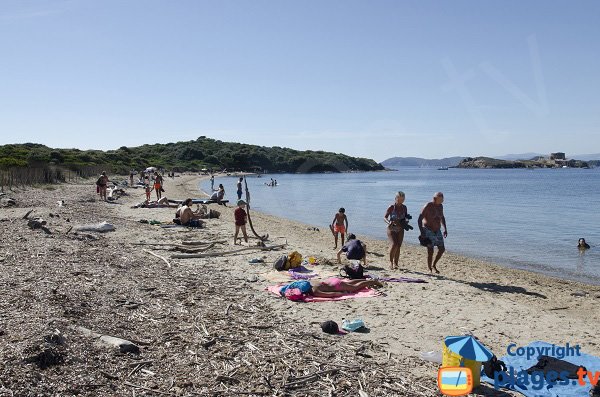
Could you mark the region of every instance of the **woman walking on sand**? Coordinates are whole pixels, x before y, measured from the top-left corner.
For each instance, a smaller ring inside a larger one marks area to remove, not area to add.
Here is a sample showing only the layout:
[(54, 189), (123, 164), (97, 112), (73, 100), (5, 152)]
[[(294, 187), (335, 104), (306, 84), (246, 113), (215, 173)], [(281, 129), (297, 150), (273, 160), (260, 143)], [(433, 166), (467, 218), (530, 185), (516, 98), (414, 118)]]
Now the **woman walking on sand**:
[(103, 171), (98, 179), (96, 183), (98, 187), (98, 192), (100, 196), (101, 200), (107, 201), (107, 185), (110, 181), (107, 176), (105, 171)]
[(385, 222), (388, 224), (387, 229), (387, 235), (390, 242), (389, 258), (390, 262), (390, 270), (398, 269), (400, 251), (404, 236), (404, 229), (401, 224), (402, 220), (406, 218), (407, 212), (407, 207), (403, 204), (405, 200), (405, 192), (400, 191), (395, 194), (395, 203), (389, 206), (384, 217)]

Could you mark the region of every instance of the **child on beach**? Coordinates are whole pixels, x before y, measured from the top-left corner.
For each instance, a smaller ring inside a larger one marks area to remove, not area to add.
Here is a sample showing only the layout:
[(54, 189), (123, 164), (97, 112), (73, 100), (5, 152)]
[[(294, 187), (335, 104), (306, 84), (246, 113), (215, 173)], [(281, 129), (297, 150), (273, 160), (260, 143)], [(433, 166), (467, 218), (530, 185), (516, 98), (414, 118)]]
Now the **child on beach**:
[(248, 242), (248, 238), (246, 230), (247, 213), (244, 209), (246, 202), (240, 199), (237, 203), (238, 207), (235, 209), (234, 214), (235, 224), (234, 245), (237, 245), (237, 240), (240, 229), (241, 229), (246, 243)]
[(149, 185), (150, 184), (145, 184), (145, 190), (146, 198), (146, 202), (149, 203), (151, 198), (151, 193), (154, 188)]
[(344, 208), (340, 208), (334, 216), (333, 220), (330, 226), (331, 231), (334, 235), (335, 240), (335, 244), (334, 249), (337, 249), (338, 243), (338, 232), (341, 236), (341, 245), (343, 246), (348, 227), (348, 220)]

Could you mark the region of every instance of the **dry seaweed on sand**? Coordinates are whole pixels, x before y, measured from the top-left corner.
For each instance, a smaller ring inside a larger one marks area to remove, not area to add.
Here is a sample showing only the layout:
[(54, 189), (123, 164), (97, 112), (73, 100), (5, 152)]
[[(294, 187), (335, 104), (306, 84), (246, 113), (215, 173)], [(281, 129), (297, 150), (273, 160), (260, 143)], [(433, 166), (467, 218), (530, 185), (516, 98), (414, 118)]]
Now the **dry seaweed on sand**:
[[(0, 233), (3, 243), (0, 265), (0, 353), (0, 396), (125, 396), (129, 395), (200, 396), (266, 395), (271, 396), (391, 396), (396, 395), (435, 396), (435, 381), (410, 379), (404, 375), (413, 363), (408, 360), (387, 359), (378, 344), (322, 334), (318, 327), (294, 321), (283, 311), (276, 311), (271, 304), (273, 298), (248, 287), (246, 279), (227, 266), (237, 257), (168, 261), (171, 267), (137, 247), (126, 244), (127, 238), (162, 232), (128, 219), (111, 218), (118, 231), (92, 239), (66, 232), (70, 223), (93, 223), (106, 218), (106, 203), (86, 201), (94, 196), (87, 186), (67, 185), (44, 193), (32, 188), (15, 194), (21, 207), (6, 216), (17, 221), (3, 224)], [(30, 229), (22, 218), (25, 208), (43, 215), (50, 210), (61, 214), (48, 222), (53, 234), (40, 233)], [(131, 342), (138, 349), (122, 349), (101, 342), (99, 337), (84, 334), (79, 327)], [(58, 211), (49, 204), (58, 200), (68, 203)]]

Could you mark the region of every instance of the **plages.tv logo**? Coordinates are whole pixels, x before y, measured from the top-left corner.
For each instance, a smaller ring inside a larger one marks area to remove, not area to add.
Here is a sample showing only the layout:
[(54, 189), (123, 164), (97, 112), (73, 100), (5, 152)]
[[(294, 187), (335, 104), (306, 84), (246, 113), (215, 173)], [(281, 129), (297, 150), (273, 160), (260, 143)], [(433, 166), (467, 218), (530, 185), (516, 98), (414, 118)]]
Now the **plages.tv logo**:
[(588, 385), (596, 386), (600, 377), (600, 372), (564, 361), (559, 361), (569, 357), (574, 358), (581, 357), (580, 346), (567, 344), (563, 346), (555, 345), (532, 347), (533, 346), (519, 347), (515, 344), (510, 344), (507, 349), (508, 356), (515, 357), (523, 357), (529, 360), (533, 358), (538, 360), (538, 364), (528, 369), (518, 369), (511, 366), (507, 366), (507, 371), (498, 371), (494, 373), (494, 385), (495, 389), (506, 388), (519, 388), (537, 390), (555, 386), (562, 386), (583, 387)]
[(442, 394), (449, 396), (461, 396), (469, 394), (473, 388), (473, 377), (471, 369), (466, 367), (441, 367), (438, 372), (438, 386)]

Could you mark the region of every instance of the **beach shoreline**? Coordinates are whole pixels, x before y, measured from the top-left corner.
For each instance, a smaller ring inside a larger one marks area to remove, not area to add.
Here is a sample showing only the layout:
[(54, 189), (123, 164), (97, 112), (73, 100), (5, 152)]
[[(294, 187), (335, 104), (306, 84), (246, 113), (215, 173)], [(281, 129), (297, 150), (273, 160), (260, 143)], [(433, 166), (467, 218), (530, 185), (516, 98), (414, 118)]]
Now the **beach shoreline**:
[[(182, 349), (167, 368), (156, 368), (161, 380), (172, 376), (180, 386), (186, 377), (200, 376), (196, 367), (191, 368), (185, 350), (195, 351), (198, 344), (209, 340), (196, 319), (217, 315), (217, 319), (202, 321), (209, 334), (222, 332), (221, 318), (248, 328), (253, 324), (267, 327), (256, 340), (282, 346), (273, 336), (270, 326), (282, 335), (281, 324), (293, 326), (310, 336), (311, 346), (326, 352), (325, 345), (338, 349), (351, 344), (371, 358), (359, 357), (362, 366), (380, 365), (392, 371), (402, 368), (402, 376), (431, 390), (424, 395), (434, 395), (438, 365), (419, 359), (422, 352), (440, 351), (445, 336), (473, 333), (499, 357), (505, 355), (508, 344), (523, 346), (538, 339), (557, 344), (579, 344), (583, 352), (600, 357), (600, 332), (593, 326), (599, 319), (600, 287), (509, 268), (449, 253), (439, 262), (440, 276), (430, 276), (426, 270), (426, 251), (423, 247), (403, 246), (400, 259), (400, 271), (387, 271), (387, 241), (365, 239), (369, 253), (367, 272), (379, 277), (407, 277), (424, 279), (427, 283), (386, 283), (379, 297), (320, 303), (295, 303), (265, 292), (265, 287), (290, 280), (287, 272), (276, 272), (271, 266), (278, 257), (292, 251), (317, 258), (319, 264), (313, 268), (323, 278), (339, 273), (331, 231), (250, 210), (257, 234), (270, 234), (268, 245), (287, 244), (282, 251), (251, 250), (237, 254), (195, 259), (172, 259), (166, 246), (186, 238), (218, 242), (214, 249), (218, 252), (233, 251), (233, 199), (229, 206), (208, 205), (221, 213), (220, 219), (207, 219), (205, 228), (194, 230), (183, 228), (166, 229), (138, 222), (142, 219), (170, 223), (174, 215), (175, 208), (130, 208), (144, 199), (143, 189), (126, 189), (129, 194), (112, 203), (99, 202), (90, 185), (60, 185), (27, 189), (14, 195), (20, 205), (1, 211), (6, 227), (2, 236), (8, 251), (2, 255), (2, 284), (7, 296), (1, 305), (0, 340), (12, 349), (0, 351), (0, 359), (11, 364), (9, 372), (0, 373), (2, 384), (17, 387), (16, 378), (34, 381), (35, 371), (18, 363), (39, 342), (40, 334), (56, 328), (67, 334), (73, 355), (102, 357), (107, 363), (97, 366), (126, 379), (128, 371), (121, 371), (123, 357), (108, 355), (100, 348), (89, 349), (84, 337), (69, 331), (74, 324), (141, 341), (163, 341), (167, 332), (176, 332), (182, 343), (153, 342), (143, 350), (153, 361), (170, 360), (170, 348)], [(165, 180), (165, 195), (173, 200), (199, 196), (200, 180), (209, 176), (185, 175)], [(370, 333), (353, 333), (337, 339), (323, 334), (318, 325), (328, 319), (341, 323), (343, 319), (362, 318)], [(66, 233), (71, 225), (106, 220), (114, 223), (117, 230), (107, 235), (88, 237)], [(28, 229), (22, 215), (29, 209), (48, 218), (52, 235)], [(206, 305), (193, 304), (197, 299), (216, 299), (219, 304), (208, 313), (198, 314)], [(114, 305), (115, 300), (141, 303), (135, 310)], [(147, 249), (166, 258), (170, 267), (143, 250)], [(135, 379), (146, 386), (155, 383), (152, 377)], [(110, 383), (121, 391), (129, 389), (117, 380)], [(98, 383), (104, 376), (96, 372), (89, 382)], [(264, 264), (249, 264), (252, 258), (263, 258)], [(64, 208), (56, 205), (61, 197), (66, 201)], [(398, 395), (388, 391), (369, 395)], [(240, 315), (248, 317), (250, 324), (242, 323)], [(34, 301), (22, 298), (34, 294)], [(482, 395), (494, 395), (487, 388)]]
[[(453, 251), (451, 244), (446, 249), (442, 263), (447, 256), (452, 258), (452, 261), (463, 261), (476, 263), (481, 266), (489, 266), (499, 270), (504, 269), (514, 271), (516, 276), (523, 272), (527, 275), (533, 277), (537, 276), (546, 277), (552, 280), (568, 282), (583, 286), (600, 287), (600, 283), (587, 282), (583, 281), (584, 276), (573, 279), (554, 274), (555, 270), (544, 273), (520, 267), (517, 262), (506, 259), (505, 261), (486, 258), (485, 255), (470, 255)], [(253, 213), (258, 213), (266, 217), (273, 217), (273, 219), (282, 219), (298, 225), (298, 227), (325, 229), (326, 220), (319, 224), (315, 224), (307, 223), (257, 210), (252, 209)], [(195, 182), (188, 184), (188, 193), (190, 197), (196, 197), (199, 191), (202, 197), (208, 197), (211, 195), (201, 188), (201, 182), (210, 178), (202, 176)], [(426, 250), (417, 243), (409, 241), (407, 237), (405, 237), (402, 247), (403, 252), (406, 248), (409, 252), (420, 251)], [(376, 238), (372, 236), (357, 236), (362, 240), (378, 246), (389, 244), (386, 238)], [(427, 272), (426, 261), (420, 269), (415, 269), (416, 271)], [(235, 206), (235, 197), (230, 200), (229, 205)], [(538, 266), (543, 267), (543, 263), (536, 263), (532, 266)], [(414, 232), (411, 235), (413, 241), (416, 237)], [(233, 194), (229, 193), (227, 197), (233, 197)], [(247, 174), (240, 173), (239, 176), (243, 176)], [(415, 230), (418, 232), (415, 220)], [(196, 182), (197, 188), (192, 187)], [(245, 199), (245, 190), (242, 198)], [(327, 230), (323, 230), (327, 236)], [(382, 224), (382, 229), (386, 226)], [(410, 267), (405, 269), (410, 271)], [(227, 175), (219, 175), (223, 177)]]
[[(472, 283), (468, 288), (474, 288), (475, 295), (486, 293), (493, 296), (511, 295), (528, 297), (545, 296), (544, 301), (552, 302), (559, 301), (565, 302), (565, 306), (572, 305), (579, 308), (578, 313), (585, 313), (586, 309), (593, 313), (593, 302), (600, 302), (600, 286), (572, 280), (567, 280), (522, 269), (509, 268), (502, 265), (450, 252), (445, 253), (438, 266), (441, 271), (440, 276), (430, 276), (427, 271), (426, 258), (426, 249), (417, 245), (403, 244), (400, 259), (400, 268), (404, 275), (410, 277), (420, 277), (430, 280), (434, 285), (446, 281), (459, 284)], [(325, 230), (321, 227), (278, 217), (252, 210), (252, 217), (259, 230), (269, 232), (269, 227), (264, 225), (283, 225), (285, 229), (297, 232), (287, 234), (291, 248), (298, 248), (295, 238), (306, 246), (298, 252), (309, 254), (316, 251), (320, 255), (327, 256), (332, 262), (335, 257), (333, 246), (333, 238), (329, 230)], [(388, 265), (387, 256), (388, 242), (384, 240), (362, 239), (367, 245), (368, 251), (376, 254), (367, 256), (369, 263), (383, 269), (382, 274), (393, 275), (387, 269)], [(199, 190), (199, 180), (190, 184), (188, 193), (192, 195)], [(546, 304), (546, 310), (557, 311), (558, 305), (553, 306)], [(320, 231), (311, 230), (316, 227)], [(595, 349), (599, 346), (594, 343)]]

